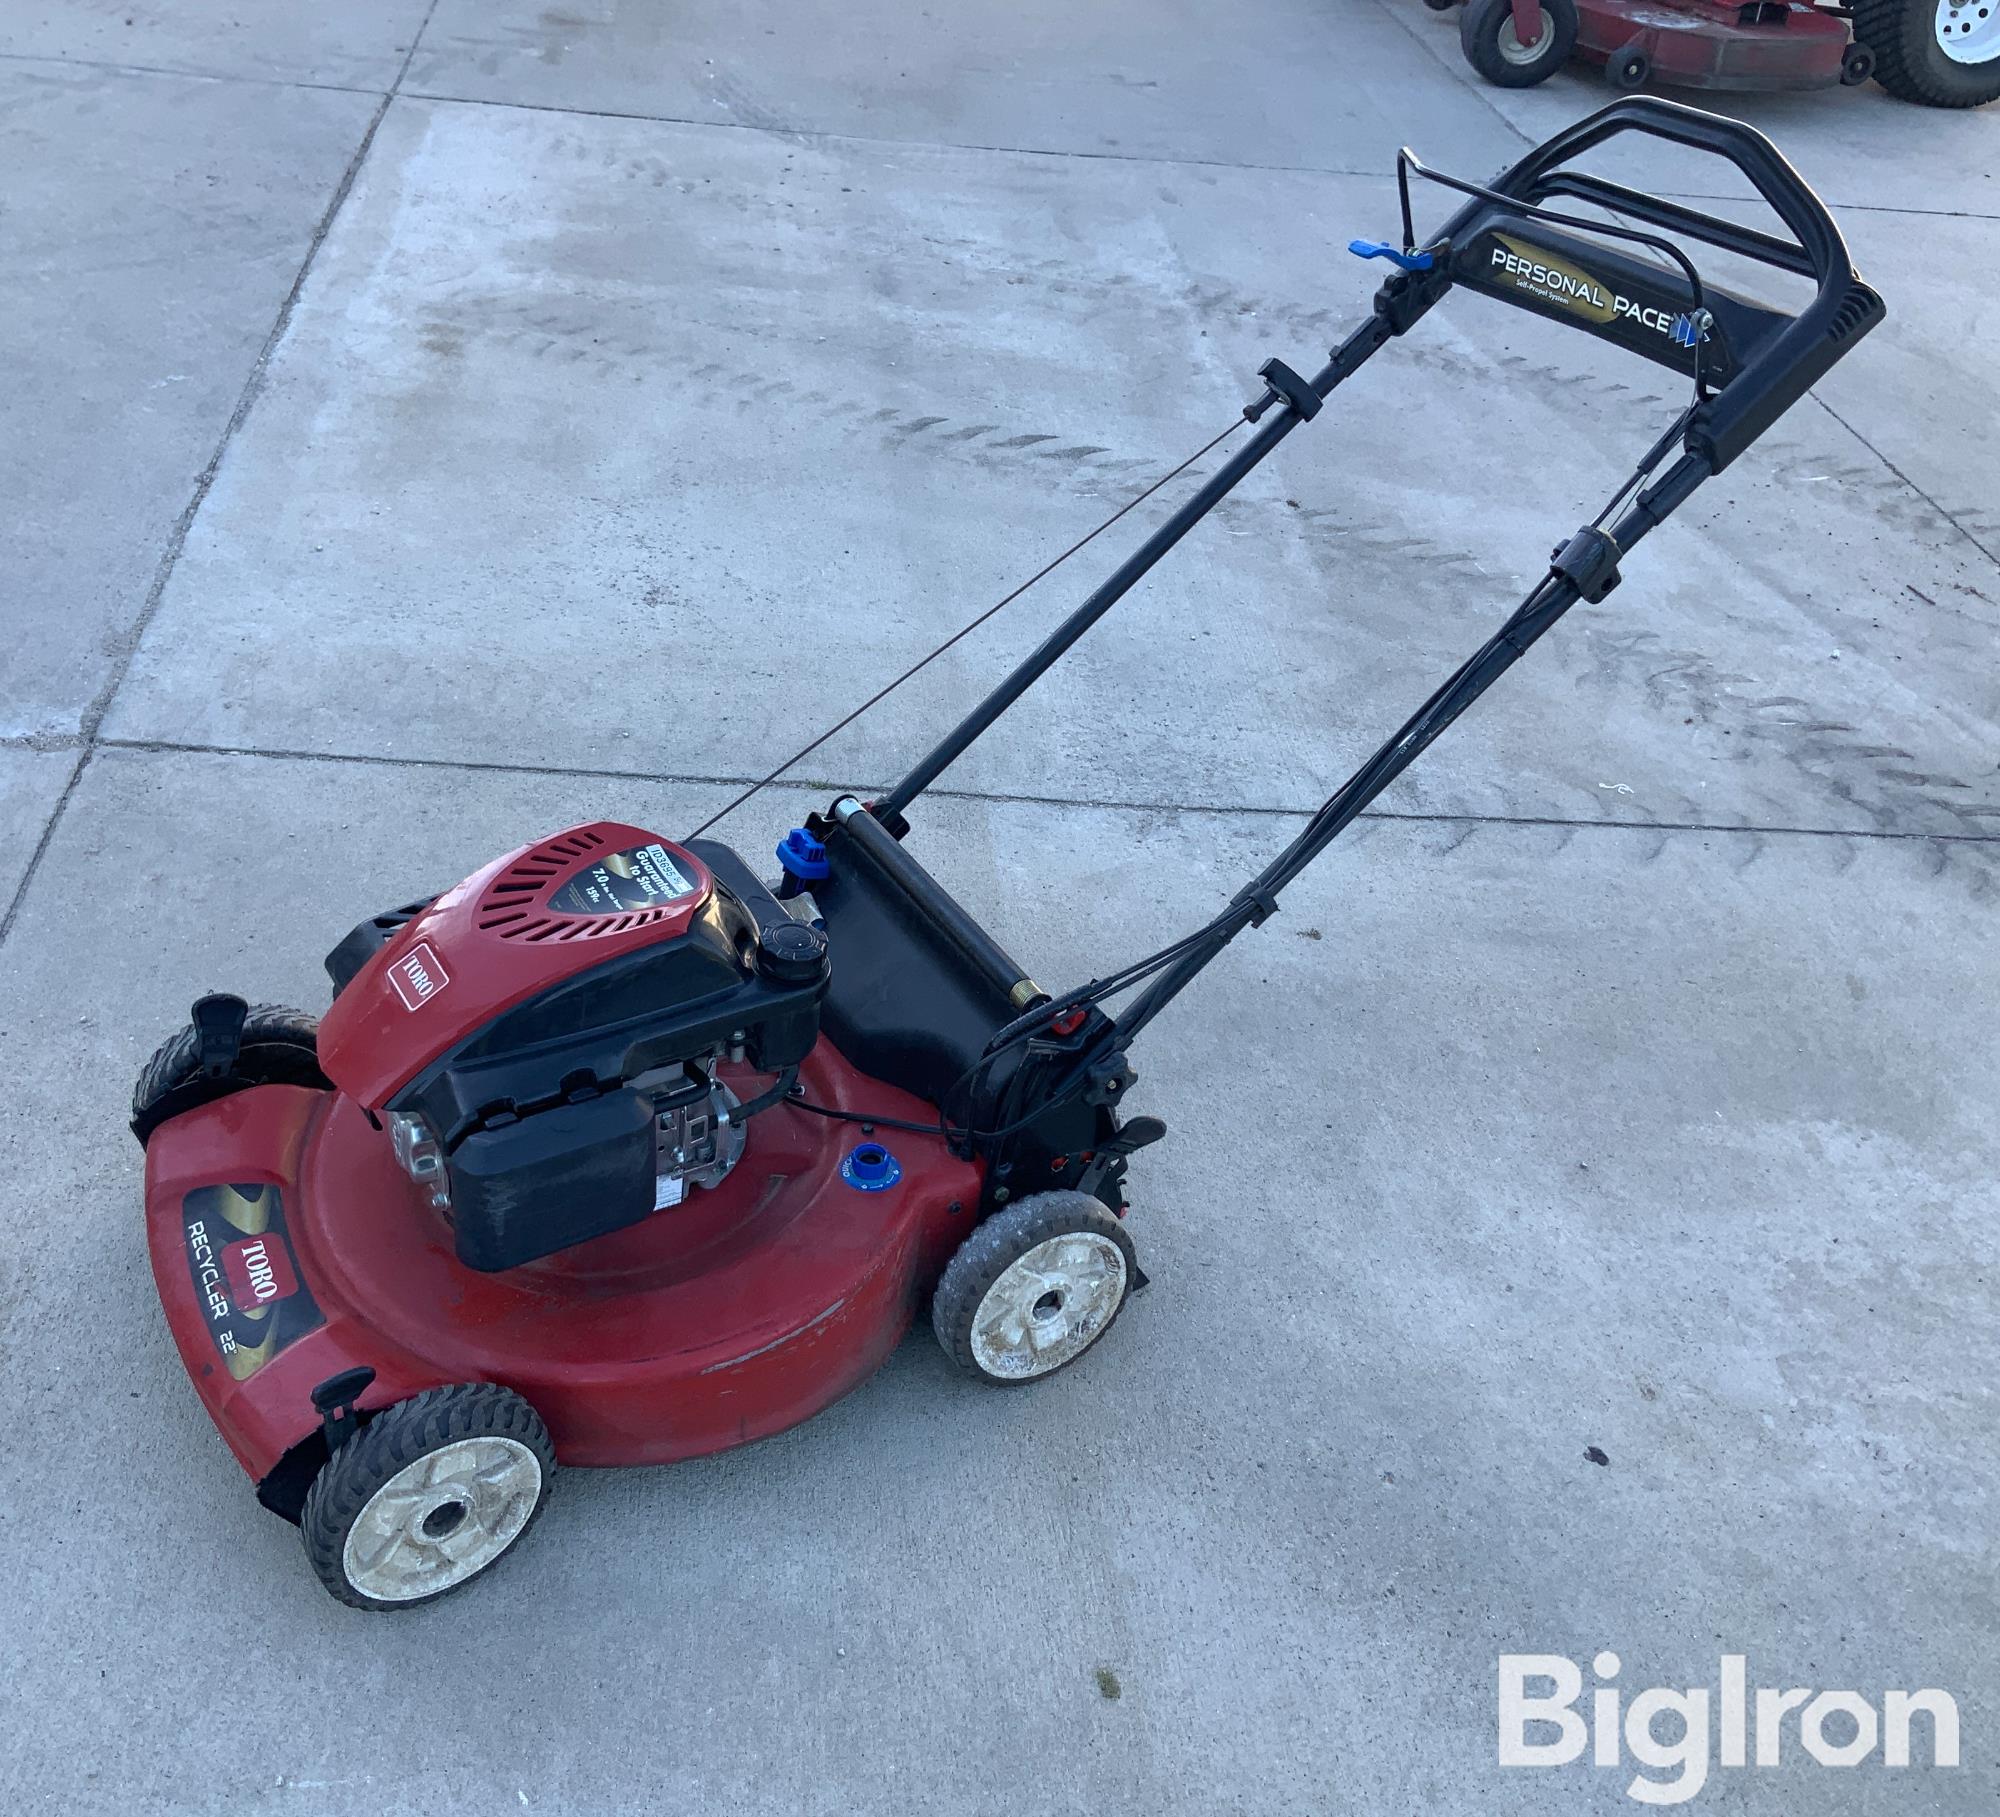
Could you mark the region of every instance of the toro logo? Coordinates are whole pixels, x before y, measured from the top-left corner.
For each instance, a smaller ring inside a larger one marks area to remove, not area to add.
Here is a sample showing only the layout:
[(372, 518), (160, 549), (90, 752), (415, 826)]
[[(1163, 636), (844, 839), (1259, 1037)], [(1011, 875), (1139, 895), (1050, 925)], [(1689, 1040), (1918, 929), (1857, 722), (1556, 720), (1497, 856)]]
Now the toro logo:
[(252, 1311), (297, 1292), (298, 1280), (282, 1240), (267, 1234), (232, 1242), (224, 1249), (223, 1264), (235, 1305), (239, 1311)]
[(406, 1010), (415, 1011), (449, 983), (449, 978), (428, 941), (422, 941), (389, 967), (390, 981)]

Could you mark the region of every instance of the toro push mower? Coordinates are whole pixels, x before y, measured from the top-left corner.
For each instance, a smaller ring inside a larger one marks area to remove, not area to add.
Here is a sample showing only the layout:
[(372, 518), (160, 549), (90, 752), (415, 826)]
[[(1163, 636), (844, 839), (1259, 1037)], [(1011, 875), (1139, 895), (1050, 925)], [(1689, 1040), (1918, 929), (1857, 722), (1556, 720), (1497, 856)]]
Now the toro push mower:
[(1813, 0), (1424, 0), (1433, 12), (1460, 6), (1460, 41), (1465, 58), (1486, 81), (1501, 87), (1528, 87), (1546, 80), (1573, 55), (1600, 66), (1614, 88), (1637, 89), (1651, 82), (1696, 89), (1778, 91), (1866, 83), (1871, 77), (1897, 98), (1943, 109), (1975, 107), (2000, 97), (2000, 0), (1865, 0), (1822, 5)]
[[(1126, 1223), (1128, 1167), (1166, 1128), (1129, 1110), (1133, 1042), (1233, 939), (1272, 916), (1287, 885), (1574, 603), (1606, 599), (1632, 547), (1738, 456), (1883, 316), (1825, 208), (1768, 140), (1748, 127), (1664, 102), (1628, 98), (1559, 134), (1486, 186), (1435, 173), (1400, 154), (1401, 243), (1352, 247), (1394, 266), (1368, 314), (1310, 379), (1270, 359), (1259, 396), (1147, 497), (1234, 434), (1244, 439), (1099, 587), (880, 799), (841, 796), (778, 844), (775, 885), (704, 827), (682, 840), (598, 821), (532, 840), (442, 894), (365, 919), (327, 957), (334, 999), (324, 1018), (209, 995), (145, 1069), (135, 1095), (152, 1263), (168, 1322), (202, 1402), (271, 1511), (300, 1524), (310, 1563), (334, 1597), (364, 1608), (406, 1607), (453, 1589), (503, 1556), (542, 1510), (556, 1465), (664, 1464), (750, 1442), (801, 1422), (865, 1380), (924, 1311), (951, 1362), (981, 1382), (1013, 1386), (1045, 1378), (1094, 1346), (1144, 1279)], [(1518, 609), (1211, 919), (1165, 948), (1074, 988), (1047, 992), (908, 851), (909, 814), (927, 789), (1148, 570), (1374, 355), (1456, 289), (1466, 289), (1594, 335), (1682, 375), (1689, 397), (1602, 511), (1563, 542)], [(1728, 158), (1751, 178), (1788, 233), (1759, 231), (1581, 173), (1571, 160), (1629, 132)], [(1695, 240), (1815, 281), (1816, 295), (1794, 315), (1707, 284), (1678, 241)], [(1413, 175), (1465, 198), (1441, 232), (1419, 241), (1409, 209)], [(728, 814), (833, 734), (828, 732), (736, 798)], [(1559, 200), (1611, 211), (1616, 223), (1553, 208)]]

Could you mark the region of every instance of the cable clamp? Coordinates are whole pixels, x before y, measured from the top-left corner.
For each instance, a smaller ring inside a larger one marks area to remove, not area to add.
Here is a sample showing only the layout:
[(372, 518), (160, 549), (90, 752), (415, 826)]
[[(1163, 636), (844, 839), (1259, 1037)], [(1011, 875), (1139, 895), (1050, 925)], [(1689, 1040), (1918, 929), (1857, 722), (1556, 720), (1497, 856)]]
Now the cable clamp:
[(1252, 910), (1248, 924), (1252, 928), (1260, 927), (1263, 923), (1277, 912), (1277, 891), (1269, 886), (1260, 887), (1250, 886), (1240, 892), (1234, 900), (1236, 905), (1248, 905)]
[(1595, 526), (1585, 525), (1565, 544), (1552, 551), (1551, 574), (1571, 581), (1582, 600), (1596, 604), (1618, 585), (1621, 577), (1618, 566), (1621, 552), (1617, 543), (1607, 532)]

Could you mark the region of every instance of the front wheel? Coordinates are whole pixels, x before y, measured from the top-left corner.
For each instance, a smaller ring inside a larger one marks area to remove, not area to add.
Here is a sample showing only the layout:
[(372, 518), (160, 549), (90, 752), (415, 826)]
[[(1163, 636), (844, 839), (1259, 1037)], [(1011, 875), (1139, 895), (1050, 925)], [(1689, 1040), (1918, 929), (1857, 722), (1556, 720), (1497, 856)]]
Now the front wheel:
[(1544, 81), (1567, 60), (1575, 46), (1579, 22), (1575, 0), (1540, 0), (1541, 30), (1523, 44), (1514, 22), (1512, 0), (1470, 0), (1461, 13), (1459, 23), (1462, 50), (1468, 62), (1487, 82), (1510, 89), (1531, 86)]
[(555, 1466), (554, 1448), (542, 1420), (522, 1397), (491, 1383), (435, 1388), (381, 1411), (332, 1455), (309, 1489), (301, 1515), (301, 1534), (311, 1566), (331, 1595), (350, 1606), (372, 1610), (403, 1608), (434, 1600), (490, 1568), (523, 1537), (545, 1505)]
[(1892, 95), (1914, 103), (1943, 108), (1970, 108), (2000, 98), (2000, 0), (1854, 0), (1854, 40), (1874, 53), (1874, 79)]
[(1138, 1278), (1135, 1249), (1124, 1227), (1095, 1196), (1078, 1191), (1056, 1191), (1027, 1197), (992, 1214), (961, 1244), (940, 1281), (931, 1306), (934, 1331), (946, 1354), (966, 1373), (993, 1385), (1014, 1385), (1044, 1378), (1078, 1359), (1113, 1324)]

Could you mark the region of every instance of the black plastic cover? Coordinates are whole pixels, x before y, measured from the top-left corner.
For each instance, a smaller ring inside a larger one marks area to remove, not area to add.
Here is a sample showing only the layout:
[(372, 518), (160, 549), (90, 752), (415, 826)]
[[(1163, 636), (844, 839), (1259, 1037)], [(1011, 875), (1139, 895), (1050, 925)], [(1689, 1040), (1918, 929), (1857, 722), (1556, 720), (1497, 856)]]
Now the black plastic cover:
[(324, 966), (333, 984), (333, 996), (337, 998), (381, 948), (387, 944), (402, 927), (429, 908), (434, 900), (433, 896), (378, 914), (356, 925), (325, 958)]
[(653, 1107), (650, 1098), (627, 1089), (468, 1135), (451, 1156), (450, 1169), (455, 1246), (458, 1258), (472, 1268), (490, 1272), (506, 1269), (636, 1222), (654, 1211), (656, 1147)]
[(750, 1066), (775, 1074), (800, 1063), (816, 1043), (829, 970), (825, 936), (795, 920), (729, 848), (700, 841), (693, 846), (717, 882), (712, 899), (684, 932), (567, 975), (486, 1023), (416, 1076), (389, 1104), (392, 1111), (419, 1114), (444, 1142), (457, 1253), (467, 1265), (487, 1271), (513, 1267), (635, 1222), (654, 1211), (656, 1151), (654, 1087), (631, 1083), (741, 1041)]
[(568, 1099), (579, 1079), (601, 1090), (729, 1044), (740, 1033), (750, 1065), (770, 1073), (801, 1062), (815, 1043), (829, 968), (821, 945), (817, 964), (797, 964), (789, 977), (774, 977), (754, 961), (769, 928), (799, 925), (729, 849), (701, 841), (691, 847), (716, 877), (715, 895), (685, 932), (569, 975), (492, 1019), (417, 1075), (389, 1107), (421, 1114), (453, 1152), (469, 1131), (501, 1114), (535, 1116)]

